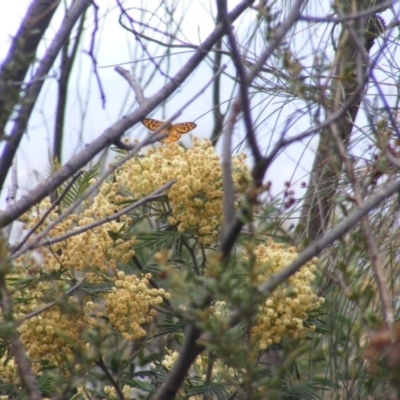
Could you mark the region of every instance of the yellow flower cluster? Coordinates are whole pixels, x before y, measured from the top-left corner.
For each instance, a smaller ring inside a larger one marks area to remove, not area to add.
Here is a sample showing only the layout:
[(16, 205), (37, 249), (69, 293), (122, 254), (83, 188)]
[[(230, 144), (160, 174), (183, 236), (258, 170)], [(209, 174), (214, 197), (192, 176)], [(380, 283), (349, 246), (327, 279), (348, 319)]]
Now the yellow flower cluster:
[[(28, 353), (32, 360), (47, 360), (52, 365), (62, 366), (66, 360), (72, 361), (74, 357), (74, 353), (83, 351), (87, 354), (86, 342), (82, 336), (85, 331), (95, 326), (100, 326), (100, 320), (94, 317), (98, 305), (91, 302), (87, 302), (82, 311), (79, 304), (68, 304), (71, 309), (69, 313), (64, 312), (57, 306), (43, 312), (23, 322), (18, 329), (22, 340)], [(39, 369), (41, 366), (35, 363), (34, 366), (35, 370)]]
[[(103, 390), (104, 390), (104, 392), (107, 396), (107, 400), (115, 399), (119, 399), (119, 398), (114, 387), (112, 386), (105, 386)], [(124, 385), (121, 389), (125, 399), (132, 398), (132, 397), (134, 390), (133, 388), (127, 385)], [(91, 400), (94, 397), (90, 397)]]
[(117, 277), (113, 279), (115, 286), (112, 292), (105, 295), (105, 307), (110, 323), (121, 333), (123, 338), (127, 340), (136, 340), (146, 335), (146, 331), (141, 326), (147, 323), (151, 323), (157, 311), (151, 308), (163, 302), (163, 298), (169, 298), (169, 294), (162, 289), (149, 289), (148, 285), (151, 278), (151, 274), (147, 273), (139, 279), (136, 275), (126, 275), (120, 270)]
[[(202, 355), (199, 355), (192, 366), (190, 371), (190, 375), (195, 376), (199, 378), (204, 381), (206, 380), (207, 365), (208, 361), (206, 357)], [(178, 351), (175, 350), (173, 351), (167, 348), (165, 349), (167, 353), (164, 357), (161, 363), (167, 370), (171, 370), (179, 355)], [(217, 359), (216, 363), (213, 367), (214, 372), (213, 377), (214, 377), (213, 381), (216, 382), (216, 372), (220, 370), (221, 364)], [(155, 366), (152, 364), (153, 368)]]
[[(314, 294), (310, 284), (315, 278), (313, 273), (316, 269), (315, 263), (315, 258), (313, 262), (309, 262), (288, 279), (287, 283), (279, 286), (260, 306), (257, 321), (251, 332), (259, 342), (260, 349), (265, 349), (273, 343), (279, 343), (285, 334), (294, 335), (306, 329), (302, 322), (307, 318), (307, 313), (314, 309), (318, 308), (325, 300)], [(275, 243), (270, 239), (267, 245), (259, 245), (255, 251), (256, 260), (255, 267), (255, 271), (259, 282), (267, 280), (270, 275), (279, 271), (288, 265), (298, 256), (295, 248)], [(316, 329), (312, 325), (309, 329)]]
[[(216, 382), (233, 383), (232, 381), (237, 379), (238, 373), (232, 368), (225, 366), (219, 358), (213, 364), (211, 378), (211, 382)], [(203, 355), (199, 355), (196, 359), (189, 372), (190, 376), (200, 379), (204, 384), (207, 380), (207, 373), (209, 361), (207, 357)], [(166, 348), (167, 353), (164, 357), (161, 363), (166, 370), (171, 370), (179, 355), (179, 353)], [(191, 396), (194, 400), (203, 398), (202, 394), (197, 396)], [(178, 398), (186, 398), (182, 392), (178, 392)], [(155, 366), (153, 363), (152, 365), (153, 369)]]
[[(49, 273), (63, 269), (74, 271), (86, 271), (87, 280), (91, 282), (97, 282), (102, 280), (101, 275), (117, 270), (116, 261), (128, 262), (134, 254), (132, 247), (136, 242), (135, 238), (128, 238), (124, 240), (120, 238), (114, 240), (110, 232), (118, 233), (124, 226), (126, 219), (122, 218), (119, 222), (115, 221), (108, 222), (97, 227), (49, 246), (38, 249), (41, 259), (39, 263), (33, 259), (27, 260), (24, 256), (17, 259), (14, 264), (17, 272), (23, 272), (27, 270), (40, 268), (42, 272)], [(115, 212), (115, 207), (102, 192), (93, 200), (93, 205), (79, 215), (73, 214), (67, 217), (48, 233), (48, 239), (72, 231), (77, 227), (84, 226)], [(42, 216), (51, 206), (50, 200), (46, 197), (34, 211), (27, 214), (23, 217), (26, 229), (31, 229)], [(36, 232), (40, 232), (58, 216), (56, 206)]]
[[(150, 273), (140, 278), (134, 275), (127, 276), (119, 270), (118, 263), (128, 263), (134, 254), (133, 246), (136, 239), (120, 234), (126, 223), (130, 222), (129, 217), (121, 217), (119, 221), (109, 222), (49, 246), (39, 248), (29, 256), (21, 256), (15, 262), (15, 274), (9, 276), (10, 288), (14, 301), (14, 312), (17, 320), (32, 312), (38, 310), (51, 301), (59, 299), (61, 294), (68, 290), (72, 282), (85, 276), (85, 285), (97, 284), (94, 295), (73, 294), (65, 300), (21, 323), (18, 328), (22, 340), (35, 366), (40, 367), (37, 361), (45, 360), (59, 368), (83, 351), (85, 355), (90, 356), (90, 348), (87, 331), (93, 329), (104, 338), (109, 334), (112, 328), (118, 329), (126, 340), (134, 340), (143, 337), (146, 333), (142, 326), (150, 322), (156, 313), (153, 306), (162, 302), (162, 298), (169, 296), (163, 289), (157, 290), (148, 288)], [(114, 185), (105, 183), (90, 206), (86, 203), (87, 209), (78, 214), (70, 215), (49, 232), (48, 238), (55, 237), (91, 223), (101, 218), (114, 214), (116, 206), (112, 203)], [(49, 199), (45, 199), (39, 205), (24, 216), (25, 227), (30, 230), (51, 206)], [(41, 231), (58, 217), (58, 209), (54, 207), (37, 231)], [(0, 374), (4, 371), (0, 367)]]
[(218, 319), (225, 319), (225, 318), (229, 317), (230, 313), (229, 309), (228, 309), (225, 301), (215, 301), (209, 308), (210, 311), (213, 316)]
[[(17, 366), (13, 358), (9, 359), (8, 360), (5, 354), (0, 360), (0, 381), (5, 384), (9, 384), (15, 382), (15, 380), (17, 376)], [(0, 396), (1, 400), (2, 396)], [(8, 397), (4, 397), (7, 398), (8, 400)]]
[[(124, 190), (134, 194), (136, 198), (144, 197), (162, 185), (171, 180), (177, 181), (167, 192), (168, 199), (171, 206), (171, 213), (167, 220), (169, 224), (177, 227), (178, 232), (188, 232), (196, 236), (201, 243), (210, 244), (214, 241), (221, 223), (223, 205), (222, 174), (220, 159), (209, 140), (200, 141), (194, 137), (193, 142), (193, 148), (187, 150), (175, 143), (148, 149), (144, 156), (131, 159), (126, 165), (118, 171), (116, 179)], [(239, 154), (233, 157), (232, 163), (234, 172), (233, 177), (237, 191), (241, 190), (245, 180), (240, 178), (248, 175), (244, 154)], [(160, 204), (157, 213), (164, 212)], [(116, 201), (125, 199), (122, 197)]]

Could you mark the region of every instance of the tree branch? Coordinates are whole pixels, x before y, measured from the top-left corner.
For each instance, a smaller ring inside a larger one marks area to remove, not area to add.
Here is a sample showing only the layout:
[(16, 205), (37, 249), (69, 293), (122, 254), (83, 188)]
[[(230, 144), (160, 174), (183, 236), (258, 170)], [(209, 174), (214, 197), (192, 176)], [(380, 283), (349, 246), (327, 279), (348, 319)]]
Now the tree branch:
[(56, 35), (46, 52), (28, 86), (20, 109), (17, 115), (9, 138), (3, 150), (0, 160), (0, 191), (1, 191), (13, 160), (23, 135), (25, 133), (29, 119), (44, 82), (45, 78), (53, 64), (62, 47), (68, 39), (72, 29), (76, 22), (90, 2), (90, 0), (76, 0), (66, 14)]
[[(28, 243), (24, 246), (19, 246), (12, 255), (11, 259), (15, 259), (29, 250), (43, 246), (47, 246), (67, 239), (73, 236), (80, 234), (103, 224), (117, 219), (134, 209), (144, 204), (149, 201), (153, 201), (157, 199), (162, 192), (172, 186), (176, 181), (170, 181), (148, 195), (121, 210), (120, 211), (89, 224), (82, 226), (64, 234), (47, 240), (39, 241), (44, 237), (43, 233), (37, 235), (31, 243)], [(20, 251), (16, 251), (21, 247), (22, 247)], [(44, 214), (47, 215), (48, 211)]]
[[(30, 192), (29, 196), (18, 201), (15, 205), (0, 216), (0, 228), (5, 226), (21, 215), (33, 205), (37, 203), (47, 196), (74, 173), (81, 168), (101, 151), (115, 142), (129, 129), (144, 118), (164, 100), (170, 96), (187, 78), (206, 56), (216, 42), (223, 34), (223, 28), (220, 23), (183, 67), (178, 72), (173, 79), (166, 84), (162, 89), (146, 101), (134, 111), (112, 125), (101, 135), (77, 154), (70, 159), (61, 169), (56, 172), (38, 187)], [(244, 0), (233, 9), (229, 15), (230, 20), (233, 21), (239, 17), (254, 0)]]
[(15, 106), (19, 100), (19, 93), (29, 67), (34, 60), (37, 48), (61, 0), (34, 0), (29, 7), (16, 35), (14, 36), (11, 47), (5, 60), (2, 65), (0, 73), (0, 136), (4, 135), (4, 128)]
[[(80, 21), (77, 34), (74, 40), (70, 54), (68, 54), (69, 46), (69, 42), (65, 43), (62, 49), (61, 59), (60, 74), (58, 81), (58, 92), (56, 110), (56, 118), (54, 127), (53, 152), (53, 158), (56, 158), (61, 165), (62, 163), (62, 145), (64, 130), (64, 124), (67, 100), (67, 89), (73, 65), (77, 52), (81, 37), (83, 32), (85, 19), (85, 10), (80, 18)], [(54, 197), (57, 196), (55, 192)]]
[(27, 392), (27, 395), (30, 400), (42, 400), (41, 392), (38, 386), (30, 361), (15, 325), (13, 314), (12, 299), (7, 287), (5, 276), (9, 268), (5, 255), (5, 247), (3, 242), (1, 240), (0, 245), (0, 306), (4, 320), (4, 324), (8, 327), (2, 330), (3, 333), (9, 341), (11, 346), (11, 350), (18, 368), (18, 374)]

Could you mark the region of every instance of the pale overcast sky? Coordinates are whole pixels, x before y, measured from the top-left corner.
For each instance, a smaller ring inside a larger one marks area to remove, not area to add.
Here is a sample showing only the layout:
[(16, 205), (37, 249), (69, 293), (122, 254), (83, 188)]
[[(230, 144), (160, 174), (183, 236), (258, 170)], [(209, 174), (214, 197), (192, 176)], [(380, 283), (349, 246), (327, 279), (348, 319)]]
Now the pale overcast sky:
[[(99, 91), (91, 69), (90, 58), (83, 53), (77, 62), (71, 82), (75, 89), (70, 92), (65, 134), (65, 143), (64, 162), (81, 147), (99, 135), (122, 115), (130, 111), (134, 103), (134, 97), (125, 81), (111, 68), (100, 68), (99, 71), (106, 97), (106, 108), (102, 108)], [(29, 127), (28, 134), (24, 139), (18, 156), (20, 195), (47, 175), (48, 157), (54, 122), (54, 102), (56, 91), (56, 76), (50, 77), (44, 88)], [(102, 0), (97, 3), (100, 7), (100, 15), (104, 15), (107, 10), (111, 10), (100, 27), (98, 39), (97, 59), (99, 67), (132, 61), (129, 42), (135, 40), (118, 25), (119, 10), (115, 6), (115, 0)], [(267, 179), (273, 181), (276, 193), (282, 189), (284, 181), (289, 180), (295, 175), (294, 181), (298, 181), (297, 190), (301, 194), (299, 189), (300, 181), (307, 181), (307, 172), (312, 161), (312, 151), (308, 150), (297, 168), (299, 156), (304, 151), (304, 144), (295, 144), (285, 151), (268, 172)], [(179, 3), (183, 8), (184, 17), (182, 30), (187, 40), (197, 44), (212, 31), (214, 24), (209, 8), (214, 2), (183, 0)], [(0, 14), (0, 59), (4, 59), (10, 43), (10, 38), (16, 31), (30, 1), (26, 0), (20, 0), (12, 2), (3, 2)], [(211, 100), (211, 91), (209, 90), (187, 108), (178, 120), (185, 121), (195, 121), (199, 125), (193, 133), (199, 137), (209, 137), (212, 129)], [(167, 112), (172, 114), (194, 94), (211, 77), (209, 68), (203, 65), (186, 82), (178, 94), (167, 103)], [(267, 120), (258, 130), (266, 137), (274, 131), (280, 132), (280, 128)], [(176, 71), (191, 54), (174, 56), (172, 70)], [(153, 81), (144, 94), (151, 95), (164, 83), (162, 78)], [(137, 126), (129, 134), (129, 138), (142, 137), (147, 133), (143, 126)], [(231, 82), (225, 78), (226, 86), (223, 87), (223, 98), (228, 99), (232, 96)], [(272, 110), (281, 108), (279, 98), (268, 106)], [(246, 25), (245, 19), (235, 25), (235, 32)], [(49, 30), (48, 39), (59, 26), (55, 22)], [(148, 1), (146, 7), (155, 7), (160, 3)], [(190, 137), (183, 137), (183, 143), (190, 145)], [(4, 207), (5, 190), (3, 191), (0, 208)], [(279, 111), (286, 113), (292, 111), (286, 106)], [(87, 50), (90, 37), (88, 33), (85, 48)], [(86, 99), (90, 99), (88, 106), (84, 114)], [(133, 7), (137, 1), (126, 1)], [(299, 129), (303, 130), (308, 127), (306, 122)], [(161, 114), (156, 113), (151, 116), (162, 118)], [(39, 55), (46, 49), (42, 45)], [(235, 132), (241, 130), (240, 123)], [(263, 104), (259, 109), (265, 112)], [(237, 5), (237, 0), (229, 3)], [(128, 92), (130, 98), (125, 101)]]

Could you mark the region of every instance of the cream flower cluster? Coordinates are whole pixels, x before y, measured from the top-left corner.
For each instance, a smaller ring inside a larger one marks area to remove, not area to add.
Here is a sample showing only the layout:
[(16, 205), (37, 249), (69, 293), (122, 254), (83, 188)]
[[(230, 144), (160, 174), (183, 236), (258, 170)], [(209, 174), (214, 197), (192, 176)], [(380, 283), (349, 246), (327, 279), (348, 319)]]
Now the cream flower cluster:
[[(222, 363), (221, 359), (217, 359), (213, 365), (212, 375), (211, 382), (219, 382), (224, 381), (226, 377), (233, 378), (236, 374), (233, 368), (228, 367)], [(199, 378), (205, 383), (207, 376), (206, 378), (208, 363), (208, 358), (202, 354), (197, 357), (191, 369), (191, 375)], [(166, 348), (167, 353), (162, 362), (162, 364), (166, 369), (170, 370), (173, 366), (177, 359), (180, 354), (176, 351), (172, 351)]]
[[(238, 375), (234, 369), (223, 364), (221, 360), (217, 359), (213, 364), (211, 378), (211, 382), (216, 382), (233, 383), (233, 379), (237, 384), (237, 377)], [(205, 383), (207, 379), (208, 359), (205, 355), (201, 354), (196, 359), (189, 372), (189, 376), (195, 377)], [(171, 370), (179, 355), (178, 351), (166, 348), (166, 354), (161, 362), (164, 368), (168, 370)], [(178, 394), (178, 398), (187, 398), (181, 390)], [(195, 400), (204, 398), (199, 395), (197, 396), (191, 396), (190, 398)], [(153, 363), (152, 365), (153, 369), (155, 366)]]
[[(127, 263), (135, 253), (132, 248), (136, 241), (136, 238), (114, 239), (110, 232), (118, 233), (124, 226), (126, 219), (122, 218), (119, 222), (115, 221), (108, 222), (97, 227), (49, 246), (42, 247), (37, 250), (42, 257), (39, 263), (33, 258), (20, 257), (14, 264), (17, 272), (39, 270), (48, 273), (62, 269), (73, 271), (85, 271), (87, 280), (91, 282), (97, 282), (102, 280), (101, 275), (117, 270), (116, 261)], [(93, 205), (78, 215), (74, 214), (67, 217), (48, 233), (48, 239), (72, 231), (77, 227), (87, 225), (101, 218), (114, 213), (116, 208), (101, 192), (94, 200)], [(32, 229), (36, 223), (51, 206), (50, 200), (46, 197), (33, 212), (27, 213), (23, 218), (26, 229)], [(56, 206), (36, 232), (41, 231), (58, 216)]]
[[(119, 268), (119, 263), (128, 263), (134, 254), (133, 246), (136, 240), (128, 235), (122, 235), (125, 224), (130, 222), (129, 217), (121, 217), (119, 221), (109, 222), (49, 246), (40, 247), (30, 256), (21, 256), (14, 262), (15, 274), (9, 276), (9, 285), (14, 301), (14, 311), (16, 319), (24, 318), (28, 314), (39, 310), (51, 301), (56, 299), (56, 305), (22, 322), (18, 327), (21, 338), (35, 366), (41, 367), (36, 361), (47, 360), (50, 364), (61, 368), (67, 360), (73, 360), (76, 354), (83, 351), (87, 355), (91, 353), (86, 333), (92, 329), (105, 338), (114, 329), (118, 329), (126, 340), (135, 340), (145, 335), (144, 325), (149, 323), (155, 315), (154, 305), (161, 303), (163, 298), (169, 296), (163, 289), (159, 290), (148, 288), (150, 273), (140, 278), (134, 275), (126, 276)], [(47, 237), (50, 238), (73, 231), (76, 227), (84, 226), (114, 213), (117, 207), (112, 202), (114, 185), (106, 183), (101, 186), (99, 195), (95, 197), (91, 205), (85, 204), (87, 209), (78, 214), (73, 214), (66, 218), (50, 231)], [(100, 288), (91, 296), (87, 291), (85, 296), (76, 293), (59, 303), (60, 295), (70, 288), (71, 282), (86, 276), (85, 285), (96, 285)], [(26, 229), (32, 229), (51, 206), (50, 199), (46, 199), (23, 217)], [(58, 209), (54, 208), (47, 216), (36, 232), (41, 231), (58, 217)]]
[[(168, 200), (171, 207), (168, 223), (172, 226), (176, 226), (178, 231), (191, 233), (196, 236), (201, 243), (210, 244), (214, 241), (221, 223), (223, 205), (222, 174), (220, 159), (209, 140), (204, 140), (200, 142), (194, 137), (193, 142), (193, 148), (187, 150), (175, 143), (150, 149), (141, 157), (133, 158), (118, 171), (116, 178), (122, 189), (131, 193), (138, 199), (147, 195), (170, 180), (176, 180), (175, 184), (167, 191)], [(248, 176), (248, 170), (245, 164), (245, 154), (239, 154), (233, 157), (233, 178), (237, 191), (241, 190), (245, 179), (240, 179), (244, 176)], [(153, 204), (156, 215), (165, 212), (162, 203)], [(122, 196), (118, 200), (124, 200)]]
[[(107, 396), (107, 400), (118, 399), (120, 399), (119, 398), (114, 387), (112, 386), (105, 386), (103, 390), (104, 390), (104, 392)], [(131, 398), (135, 391), (133, 388), (127, 385), (124, 385), (121, 389), (122, 393), (126, 399)], [(86, 397), (85, 398), (91, 399), (94, 397)]]
[[(15, 359), (7, 359), (6, 355), (3, 355), (0, 359), (0, 379), (4, 384), (8, 384), (13, 383), (17, 376), (17, 366), (14, 360)], [(8, 399), (7, 395), (4, 398)], [(0, 396), (1, 400), (2, 396)]]
[[(325, 300), (317, 296), (313, 291), (310, 285), (315, 278), (313, 273), (316, 269), (315, 263), (316, 259), (312, 261), (306, 264), (298, 271), (288, 279), (286, 283), (279, 286), (259, 307), (258, 317), (255, 325), (252, 330), (252, 334), (256, 337), (259, 342), (260, 349), (265, 349), (273, 343), (279, 343), (284, 335), (288, 334), (293, 336), (306, 329), (303, 322), (307, 317), (307, 313), (319, 307)], [(255, 251), (256, 260), (255, 269), (259, 282), (267, 280), (270, 275), (279, 271), (288, 265), (298, 256), (295, 248), (275, 243), (270, 239), (267, 245), (259, 245)], [(310, 329), (316, 328), (310, 325)]]
[(110, 322), (121, 334), (124, 339), (129, 340), (135, 340), (144, 337), (146, 333), (142, 326), (153, 321), (153, 317), (156, 315), (156, 311), (153, 307), (163, 302), (163, 298), (169, 298), (169, 293), (166, 293), (164, 289), (147, 288), (152, 275), (149, 272), (140, 278), (134, 275), (127, 275), (120, 270), (117, 277), (113, 279), (115, 286), (112, 292), (105, 295), (105, 309)]
[[(127, 275), (120, 270), (115, 277), (110, 278), (114, 285), (110, 292), (98, 293), (98, 298), (103, 298), (105, 303), (97, 302), (90, 295), (80, 299), (69, 299), (66, 312), (66, 305), (57, 305), (26, 320), (19, 325), (18, 330), (27, 351), (33, 361), (46, 360), (52, 365), (60, 367), (64, 364), (66, 360), (72, 361), (76, 354), (84, 353), (88, 357), (91, 353), (91, 348), (84, 333), (91, 329), (95, 329), (104, 338), (111, 333), (111, 328), (119, 331), (125, 340), (133, 341), (142, 338), (147, 334), (143, 326), (152, 322), (154, 317), (157, 313), (153, 307), (163, 302), (163, 298), (169, 298), (169, 294), (163, 289), (153, 289), (148, 287), (152, 275), (148, 273), (140, 277), (133, 275)], [(30, 301), (20, 305), (16, 304), (14, 308), (16, 318), (22, 318), (29, 312), (39, 309), (47, 303), (43, 299), (51, 292), (61, 292), (65, 287), (56, 287), (58, 282), (54, 283), (45, 281), (29, 285), (23, 290), (15, 291), (12, 297), (30, 299)], [(40, 368), (40, 364), (34, 363), (35, 370)], [(0, 367), (0, 376), (3, 371)]]
[[(57, 306), (51, 308), (25, 321), (19, 326), (18, 330), (21, 335), (21, 339), (32, 361), (47, 360), (52, 365), (62, 366), (66, 360), (72, 361), (74, 358), (74, 353), (85, 351), (87, 354), (86, 342), (83, 338), (84, 332), (93, 327), (100, 327), (99, 320), (93, 317), (98, 306), (91, 302), (87, 302), (82, 311), (79, 303), (72, 303), (68, 304), (71, 309), (68, 314)], [(37, 363), (33, 364), (35, 370), (39, 369), (41, 365)]]

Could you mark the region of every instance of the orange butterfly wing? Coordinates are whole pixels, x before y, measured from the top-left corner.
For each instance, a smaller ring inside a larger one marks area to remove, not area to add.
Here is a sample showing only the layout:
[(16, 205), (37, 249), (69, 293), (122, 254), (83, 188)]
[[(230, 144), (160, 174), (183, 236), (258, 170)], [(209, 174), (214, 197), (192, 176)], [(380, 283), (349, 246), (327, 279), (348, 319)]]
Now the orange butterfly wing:
[[(167, 138), (159, 140), (164, 143), (169, 142), (173, 142), (178, 141), (181, 135), (189, 132), (194, 129), (197, 125), (195, 123), (187, 122), (179, 123), (168, 126), (159, 133), (169, 133)], [(157, 120), (148, 118), (141, 121), (149, 130), (154, 131), (160, 127), (164, 122)]]
[[(143, 125), (145, 125), (149, 130), (154, 131), (160, 127), (163, 123), (163, 122), (158, 120), (147, 118), (141, 121)], [(168, 128), (169, 127), (165, 128), (168, 129)]]

